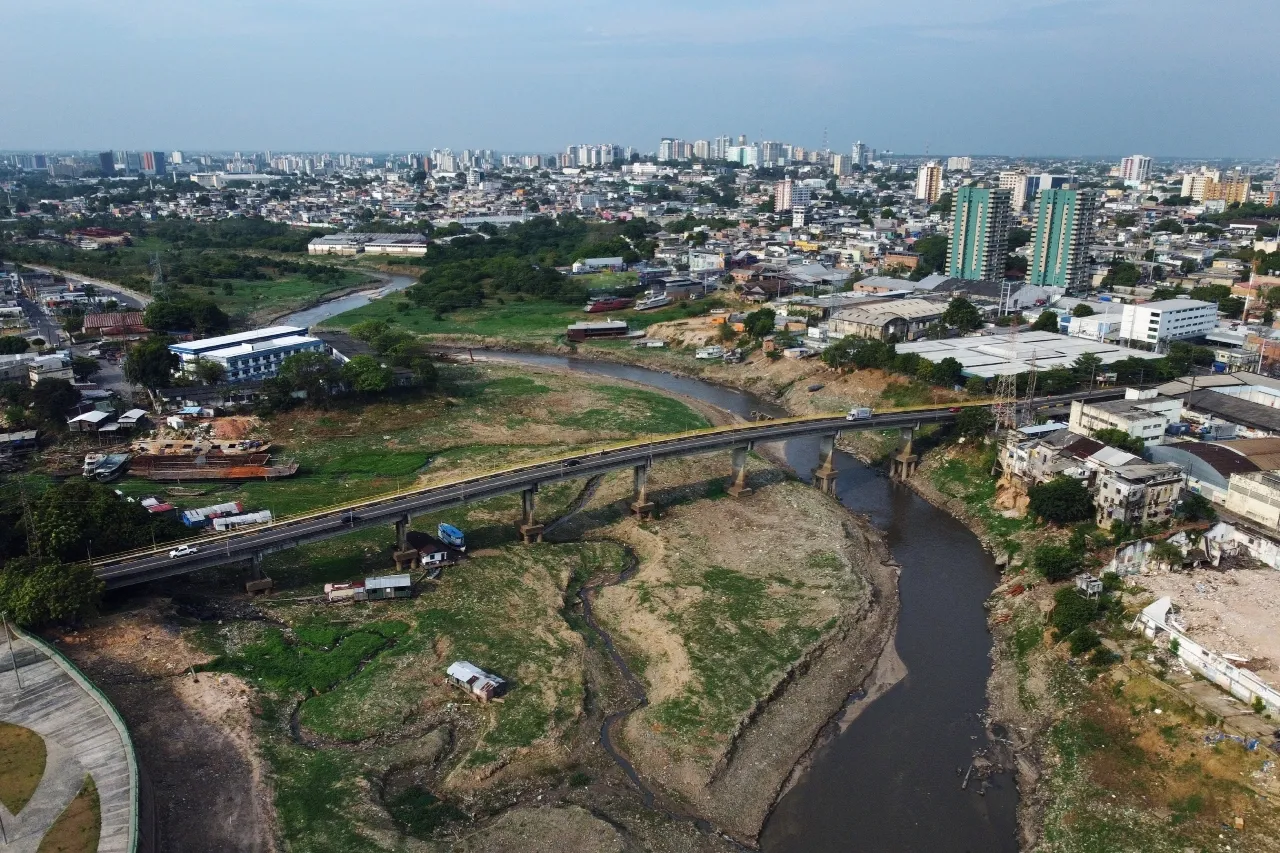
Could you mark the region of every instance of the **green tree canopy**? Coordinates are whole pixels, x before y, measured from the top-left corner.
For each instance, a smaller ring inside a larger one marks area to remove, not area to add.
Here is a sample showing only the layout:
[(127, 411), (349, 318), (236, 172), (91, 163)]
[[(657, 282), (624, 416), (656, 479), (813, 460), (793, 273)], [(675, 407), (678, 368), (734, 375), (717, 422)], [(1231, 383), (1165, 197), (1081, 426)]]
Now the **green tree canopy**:
[(123, 365), (124, 375), (130, 382), (149, 388), (165, 387), (170, 383), (173, 372), (181, 366), (181, 359), (167, 348), (175, 340), (167, 335), (153, 335), (130, 348)]
[(978, 329), (982, 324), (981, 313), (972, 303), (962, 297), (954, 297), (940, 319), (947, 325), (963, 333)]
[(324, 352), (300, 352), (289, 356), (282, 362), (278, 375), (279, 379), (288, 383), (291, 389), (305, 392), (308, 400), (319, 401), (327, 399), (332, 393), (335, 386), (342, 381), (342, 373), (337, 363)]
[(1060, 331), (1060, 324), (1058, 314), (1054, 311), (1048, 310), (1043, 311), (1032, 325), (1032, 330), (1037, 331), (1057, 333)]
[[(30, 346), (29, 342), (24, 338), (18, 335), (4, 335), (0, 337), (0, 354), (18, 354), (23, 353), (29, 350)], [(1278, 297), (1280, 295), (1280, 289), (1276, 289)]]
[(1043, 545), (1033, 550), (1032, 559), (1033, 566), (1050, 582), (1056, 582), (1068, 579), (1078, 573), (1083, 568), (1083, 553), (1067, 545)]
[(1032, 486), (1028, 491), (1030, 511), (1036, 516), (1054, 524), (1067, 524), (1085, 520), (1093, 516), (1093, 506), (1091, 496), (1083, 483), (1073, 478), (1059, 477), (1050, 481)]
[(68, 380), (53, 378), (42, 378), (32, 387), (30, 396), (34, 415), (52, 429), (58, 430), (65, 429), (65, 413), (80, 401), (80, 393)]
[(985, 406), (970, 406), (962, 409), (957, 416), (956, 424), (958, 433), (972, 439), (981, 438), (989, 433), (995, 425), (994, 417), (990, 409)]
[(1133, 436), (1126, 432), (1115, 428), (1106, 428), (1093, 431), (1092, 437), (1107, 445), (1141, 457), (1145, 450), (1145, 443), (1141, 438)]
[(949, 250), (949, 239), (944, 235), (936, 234), (917, 239), (912, 246), (913, 251), (920, 255), (920, 264), (916, 271), (921, 267), (928, 267), (926, 274), (933, 272), (945, 272)]
[(367, 355), (360, 355), (353, 358), (342, 367), (341, 371), (343, 380), (356, 392), (365, 393), (374, 393), (387, 391), (392, 387), (393, 375), (391, 368), (382, 364), (376, 359)]
[(1095, 313), (1094, 309), (1086, 303), (1081, 302), (1072, 309), (1072, 316), (1079, 318), (1093, 316)]
[(961, 383), (963, 367), (957, 359), (950, 357), (946, 357), (933, 365), (930, 376), (932, 383), (944, 387), (952, 387)]
[(774, 333), (776, 314), (772, 309), (762, 308), (748, 314), (744, 320), (744, 329), (747, 334), (756, 339), (760, 339)]

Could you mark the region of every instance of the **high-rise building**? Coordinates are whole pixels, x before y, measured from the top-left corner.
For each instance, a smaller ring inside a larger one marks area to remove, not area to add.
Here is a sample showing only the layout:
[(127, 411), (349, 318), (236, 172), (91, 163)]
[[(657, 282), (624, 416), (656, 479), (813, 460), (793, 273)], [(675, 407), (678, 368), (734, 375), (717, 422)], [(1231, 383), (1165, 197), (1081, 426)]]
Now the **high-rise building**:
[(767, 166), (776, 165), (782, 162), (783, 157), (782, 150), (783, 147), (781, 143), (772, 141), (764, 141), (760, 143), (760, 160)]
[(791, 209), (793, 205), (793, 200), (794, 182), (790, 177), (783, 180), (776, 182), (774, 186), (774, 211), (779, 212)]
[(709, 159), (711, 150), (711, 143), (707, 140), (696, 140), (693, 144), (693, 149), (694, 157), (703, 160)]
[(113, 152), (109, 151), (99, 153), (99, 167), (104, 176), (111, 176), (115, 174), (115, 168)]
[(943, 169), (935, 160), (919, 166), (915, 194), (915, 199), (925, 201), (930, 204), (935, 203), (941, 195), (942, 189)]
[(1034, 199), (1039, 182), (1039, 176), (1032, 176), (1020, 171), (1006, 171), (1000, 173), (998, 180), (998, 188), (1010, 190), (1011, 196), (1011, 206), (1014, 211), (1021, 212), (1025, 210), (1029, 199)]
[(1243, 204), (1248, 201), (1251, 181), (1251, 174), (1238, 167), (1223, 174), (1217, 185), (1213, 189), (1212, 195), (1206, 195), (1206, 200), (1220, 200), (1229, 205), (1235, 203)]
[(834, 154), (832, 157), (832, 172), (838, 177), (847, 176), (852, 174), (852, 159), (850, 155)]
[(868, 148), (863, 142), (857, 140), (852, 147), (852, 155), (854, 164), (862, 167), (866, 167), (872, 158)]
[(1146, 181), (1150, 174), (1152, 158), (1145, 155), (1132, 155), (1121, 159), (1119, 179), (1130, 185), (1137, 185)]
[(180, 151), (172, 151), (169, 156), (169, 161), (171, 165), (183, 165), (183, 153)]
[(972, 170), (972, 158), (967, 156), (953, 156), (948, 158), (946, 167), (947, 171), (961, 171), (963, 172)]
[(1083, 290), (1088, 284), (1087, 254), (1093, 231), (1094, 217), (1100, 202), (1098, 194), (1087, 190), (1041, 188), (1038, 194), (1027, 281), (1031, 284), (1064, 287), (1070, 292)]
[(728, 157), (727, 153), (732, 144), (732, 137), (724, 136), (720, 136), (715, 139), (712, 146), (711, 158), (717, 160), (724, 160)]
[(948, 275), (960, 279), (995, 281), (1003, 279), (1011, 220), (1011, 191), (1007, 189), (982, 188), (967, 186), (958, 189), (953, 206), (954, 220), (947, 269)]
[(658, 147), (657, 158), (659, 162), (668, 162), (674, 159), (676, 140), (672, 138), (662, 138)]
[(163, 151), (151, 152), (152, 162), (152, 174), (159, 176), (164, 176), (167, 172), (166, 154)]

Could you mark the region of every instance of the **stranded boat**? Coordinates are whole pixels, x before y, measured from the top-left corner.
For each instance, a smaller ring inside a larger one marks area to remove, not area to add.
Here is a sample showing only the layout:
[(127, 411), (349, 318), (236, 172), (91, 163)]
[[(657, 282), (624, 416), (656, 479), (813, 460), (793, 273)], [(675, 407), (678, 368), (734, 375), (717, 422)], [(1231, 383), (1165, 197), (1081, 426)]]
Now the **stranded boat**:
[(634, 308), (638, 311), (657, 309), (674, 303), (674, 298), (664, 295), (651, 293), (636, 302)]
[(599, 313), (627, 309), (633, 305), (634, 300), (623, 297), (603, 297), (590, 300), (584, 309), (585, 313)]

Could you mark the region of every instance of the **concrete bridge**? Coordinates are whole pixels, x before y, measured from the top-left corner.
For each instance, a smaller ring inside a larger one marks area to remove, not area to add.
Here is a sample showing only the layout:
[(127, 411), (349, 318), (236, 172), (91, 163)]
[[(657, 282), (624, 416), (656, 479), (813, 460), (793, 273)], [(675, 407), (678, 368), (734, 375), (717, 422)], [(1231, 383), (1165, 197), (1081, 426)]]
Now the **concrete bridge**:
[[(267, 525), (185, 540), (198, 549), (196, 553), (170, 558), (167, 552), (181, 543), (115, 555), (94, 561), (95, 570), (110, 590), (240, 561), (260, 562), (264, 555), (368, 528), (395, 525), (399, 550), (404, 551), (409, 524), (414, 517), (452, 507), (517, 492), (522, 494), (521, 534), (526, 542), (539, 541), (543, 532), (536, 515), (536, 495), (541, 484), (590, 476), (631, 468), (635, 486), (631, 509), (643, 517), (655, 509), (648, 495), (648, 474), (655, 461), (729, 449), (732, 461), (728, 493), (737, 496), (751, 493), (746, 481), (746, 456), (755, 444), (809, 436), (819, 436), (819, 464), (813, 472), (814, 485), (827, 493), (833, 491), (837, 473), (834, 462), (835, 443), (840, 431), (898, 430), (901, 438), (899, 451), (891, 461), (891, 475), (904, 480), (914, 472), (917, 461), (911, 447), (916, 430), (925, 425), (953, 422), (963, 408), (990, 406), (986, 402), (883, 411), (868, 418), (850, 421), (843, 414), (778, 419), (644, 439), (423, 488), (414, 489), (280, 519)], [(1040, 399), (1038, 405), (1053, 405), (1076, 399), (1103, 399), (1123, 396), (1123, 388)]]

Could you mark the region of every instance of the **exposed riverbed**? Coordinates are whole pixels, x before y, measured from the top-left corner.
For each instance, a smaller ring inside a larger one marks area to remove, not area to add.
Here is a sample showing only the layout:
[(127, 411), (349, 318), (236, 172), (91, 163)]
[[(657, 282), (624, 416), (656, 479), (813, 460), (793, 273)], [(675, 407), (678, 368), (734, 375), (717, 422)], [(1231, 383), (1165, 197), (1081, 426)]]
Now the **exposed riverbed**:
[[(886, 538), (889, 550), (902, 567), (900, 582), (901, 608), (895, 646), (906, 676), (878, 698), (851, 697), (845, 721), (834, 721), (830, 735), (817, 745), (804, 771), (779, 801), (760, 839), (766, 853), (865, 851), (913, 853), (918, 850), (1011, 853), (1016, 850), (1017, 793), (1010, 776), (1001, 773), (962, 787), (962, 776), (975, 754), (990, 747), (984, 719), (992, 642), (983, 605), (998, 580), (998, 570), (977, 539), (961, 522), (846, 453), (837, 452), (838, 498), (848, 509), (867, 516)], [(745, 392), (635, 366), (556, 356), (502, 353), (486, 357), (624, 379), (696, 399), (746, 418), (757, 412), (781, 416), (786, 411)], [(310, 326), (383, 295), (375, 291), (339, 298), (280, 320)], [(787, 441), (783, 450), (788, 465), (807, 480), (817, 461), (817, 439)], [(397, 275), (383, 292), (407, 287), (413, 280)]]
[[(780, 800), (763, 833), (760, 846), (769, 853), (857, 851), (1016, 851), (1016, 791), (1009, 776), (1001, 774), (961, 789), (962, 775), (975, 753), (990, 746), (983, 720), (991, 643), (983, 603), (997, 582), (998, 570), (975, 536), (954, 518), (845, 453), (837, 453), (838, 497), (848, 509), (867, 516), (885, 536), (892, 555), (901, 565), (901, 608), (895, 648), (907, 672), (904, 679), (864, 707), (852, 700), (848, 725), (835, 724), (831, 735), (815, 749), (807, 769)], [(552, 356), (501, 354), (488, 357), (606, 376), (646, 384), (703, 401), (745, 417), (756, 411), (783, 415), (782, 409), (745, 393), (695, 380), (630, 366)], [(807, 479), (817, 460), (817, 439), (787, 441), (784, 451), (787, 464)]]

